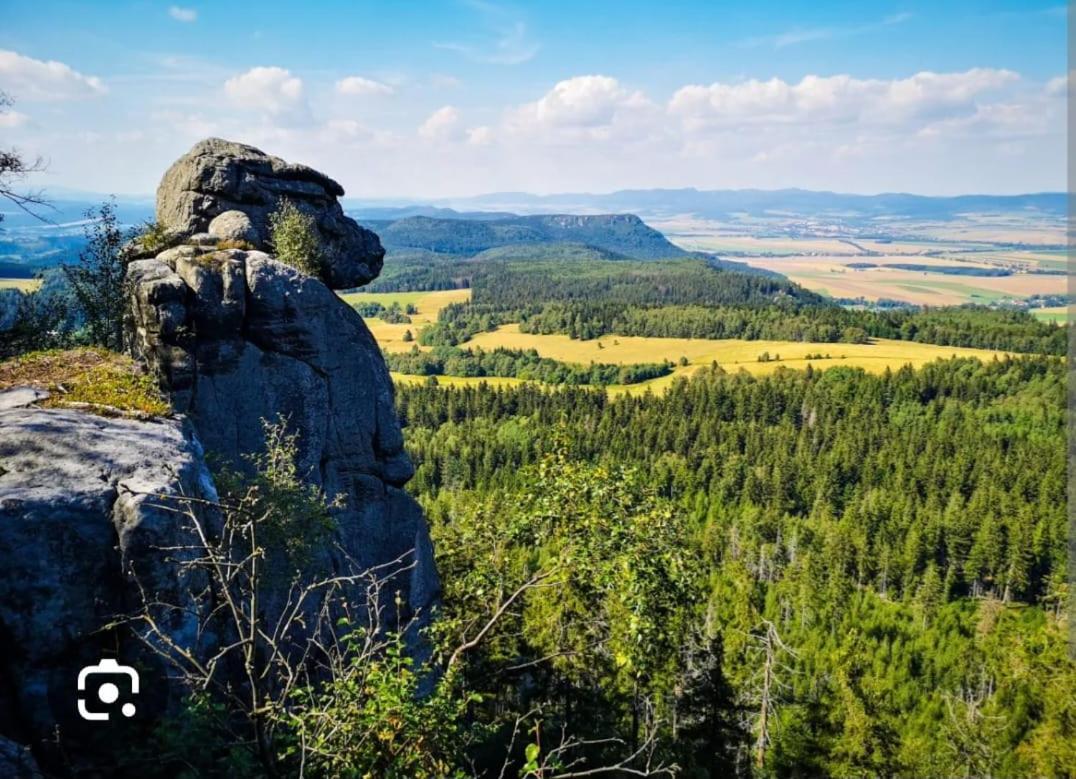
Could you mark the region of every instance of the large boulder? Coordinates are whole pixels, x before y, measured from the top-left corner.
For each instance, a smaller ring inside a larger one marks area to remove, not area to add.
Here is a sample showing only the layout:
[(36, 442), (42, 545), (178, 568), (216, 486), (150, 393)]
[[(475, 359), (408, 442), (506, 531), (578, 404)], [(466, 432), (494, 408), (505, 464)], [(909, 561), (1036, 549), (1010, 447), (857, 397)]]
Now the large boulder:
[(336, 571), (373, 568), (401, 559), (413, 565), (389, 589), (401, 592), (401, 619), (427, 619), (440, 590), (428, 530), (419, 505), (401, 488), (413, 474), (394, 407), (392, 382), (377, 344), (360, 316), (320, 281), (304, 275), (260, 251), (214, 250), (200, 246), (182, 246), (131, 264), (127, 273), (132, 288), (131, 341), (135, 354), (157, 373), (176, 410), (191, 419), (206, 450), (238, 470), (250, 468), (250, 455), (264, 450), (264, 421), (283, 420), (298, 436), (298, 463), (302, 476), (338, 501), (334, 514), (337, 534), (327, 560)]
[[(376, 234), (364, 229), (344, 214), (338, 200), (344, 193), (343, 188), (331, 178), (307, 166), (289, 163), (249, 146), (211, 137), (198, 143), (166, 171), (157, 190), (157, 222), (170, 232), (184, 237), (209, 232), (231, 239), (247, 240), (260, 249), (271, 250), (269, 217), (283, 201), (290, 200), (302, 211), (312, 216), (319, 232), (326, 261), (322, 279), (333, 289), (352, 288), (366, 283), (378, 276), (383, 263), (384, 251)], [(233, 211), (246, 215), (250, 226), (245, 228), (234, 214), (215, 224), (217, 217)]]
[[(199, 445), (189, 425), (177, 420), (141, 421), (97, 416), (73, 410), (30, 407), (0, 409), (0, 618), (0, 776), (34, 776), (33, 761), (10, 741), (30, 746), (45, 764), (106, 771), (115, 758), (116, 742), (169, 705), (168, 669), (126, 629), (106, 629), (109, 622), (138, 610), (142, 603), (136, 581), (160, 598), (185, 610), (158, 613), (159, 624), (174, 641), (191, 648), (198, 646), (197, 593), (201, 587), (182, 564), (182, 549), (196, 543), (189, 527), (159, 495), (213, 502), (217, 497)], [(79, 670), (107, 658), (138, 666), (143, 677), (137, 722), (122, 719), (105, 729), (78, 716), (76, 691)], [(55, 752), (57, 732), (64, 738), (64, 753)]]

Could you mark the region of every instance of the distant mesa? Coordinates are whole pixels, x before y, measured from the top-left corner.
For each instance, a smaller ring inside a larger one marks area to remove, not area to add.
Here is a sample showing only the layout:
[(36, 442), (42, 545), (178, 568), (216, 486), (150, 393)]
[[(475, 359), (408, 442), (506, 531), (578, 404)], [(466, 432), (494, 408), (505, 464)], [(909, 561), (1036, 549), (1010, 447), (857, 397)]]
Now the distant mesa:
[(686, 252), (670, 242), (659, 232), (650, 227), (634, 214), (576, 215), (555, 214), (524, 216), (503, 215), (487, 220), (411, 216), (392, 221), (369, 221), (370, 226), (377, 230), (385, 245), (391, 249), (420, 249), (442, 253), (475, 254), (500, 247), (559, 243), (590, 246), (599, 253), (606, 253), (634, 259), (664, 259), (685, 256)]
[(163, 228), (186, 237), (211, 231), (217, 238), (246, 240), (260, 249), (271, 250), (269, 217), (286, 199), (314, 218), (319, 232), (326, 262), (322, 277), (328, 286), (339, 289), (361, 286), (377, 277), (383, 265), (384, 251), (377, 236), (344, 214), (338, 200), (345, 190), (332, 178), (307, 166), (285, 162), (250, 146), (217, 138), (209, 138), (198, 143), (166, 171), (157, 190), (156, 219)]

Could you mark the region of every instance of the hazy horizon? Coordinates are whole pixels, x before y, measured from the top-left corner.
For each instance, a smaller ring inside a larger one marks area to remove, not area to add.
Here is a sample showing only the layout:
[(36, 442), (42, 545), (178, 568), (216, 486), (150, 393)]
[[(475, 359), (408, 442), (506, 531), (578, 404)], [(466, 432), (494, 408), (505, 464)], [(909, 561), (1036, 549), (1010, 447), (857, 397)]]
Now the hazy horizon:
[[(745, 192), (773, 193), (798, 191), (815, 194), (869, 198), (874, 197), (903, 196), (945, 199), (967, 197), (984, 197), (1011, 198), (1033, 196), (1068, 196), (1066, 189), (1010, 192), (972, 191), (938, 195), (912, 191), (846, 191), (815, 189), (793, 186), (769, 188), (752, 187), (726, 188), (682, 187), (627, 187), (619, 189), (599, 191), (551, 191), (503, 190), (478, 192), (473, 194), (450, 194), (442, 196), (403, 195), (378, 197), (354, 196), (345, 192), (340, 201), (346, 206), (358, 203), (369, 204), (432, 205), (458, 201), (470, 201), (502, 196), (519, 195), (535, 198), (550, 198), (574, 196), (601, 197), (631, 192), (694, 191), (701, 193)], [(59, 186), (46, 189), (45, 195), (59, 201), (114, 197), (128, 201), (151, 200), (155, 198), (155, 189), (141, 192), (117, 192)]]

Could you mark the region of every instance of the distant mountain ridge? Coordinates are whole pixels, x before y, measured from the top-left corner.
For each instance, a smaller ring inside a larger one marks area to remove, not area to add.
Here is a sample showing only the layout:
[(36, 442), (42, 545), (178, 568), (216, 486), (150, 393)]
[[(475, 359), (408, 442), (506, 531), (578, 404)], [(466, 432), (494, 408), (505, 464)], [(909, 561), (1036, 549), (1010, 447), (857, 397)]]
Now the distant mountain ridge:
[(590, 210), (619, 212), (624, 211), (646, 215), (692, 214), (714, 218), (739, 213), (757, 214), (782, 212), (804, 215), (842, 215), (866, 217), (888, 216), (910, 218), (952, 218), (963, 213), (998, 213), (1031, 212), (1046, 216), (1063, 217), (1067, 214), (1067, 193), (1051, 192), (1005, 195), (973, 194), (954, 196), (930, 196), (901, 193), (866, 195), (795, 189), (765, 190), (753, 189), (731, 190), (682, 189), (632, 189), (600, 194), (582, 193), (567, 193), (540, 195), (518, 192), (492, 193), (473, 197), (438, 200), (438, 206), (460, 209), (493, 209), (523, 212), (562, 210), (578, 212)]
[(663, 234), (646, 225), (636, 214), (615, 214), (591, 215), (556, 214), (524, 216), (499, 215), (487, 220), (412, 216), (390, 221), (365, 219), (364, 224), (378, 234), (387, 249), (419, 249), (448, 254), (471, 255), (506, 246), (560, 244), (584, 245), (600, 251), (634, 259), (662, 259), (686, 256), (687, 252), (668, 241)]

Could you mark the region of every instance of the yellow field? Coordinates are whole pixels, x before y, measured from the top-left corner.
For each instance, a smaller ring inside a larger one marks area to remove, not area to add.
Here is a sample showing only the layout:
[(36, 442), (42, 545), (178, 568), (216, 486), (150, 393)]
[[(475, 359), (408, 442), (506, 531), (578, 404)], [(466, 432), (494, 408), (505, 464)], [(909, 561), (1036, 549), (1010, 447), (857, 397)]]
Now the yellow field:
[(733, 254), (737, 255), (736, 259), (741, 259), (740, 255), (803, 255), (843, 253), (858, 254), (858, 250), (851, 246), (836, 239), (816, 238), (805, 239), (799, 238), (760, 238), (752, 236), (728, 235), (710, 235), (703, 232), (694, 233), (685, 231), (675, 236), (675, 243), (688, 250), (706, 251)]
[[(512, 377), (472, 377), (436, 376), (438, 385), (444, 387), (457, 387), (476, 386), (484, 383), (494, 387), (507, 386), (513, 386), (525, 383), (524, 380)], [(421, 385), (426, 383), (428, 377), (416, 375), (391, 372), (391, 377), (395, 383), (409, 385)]]
[(367, 325), (382, 348), (391, 351), (410, 351), (417, 343), (404, 341), (404, 333), (409, 330), (415, 339), (423, 328), (436, 321), (438, 312), (450, 303), (467, 301), (470, 297), (470, 289), (456, 289), (428, 292), (378, 293), (355, 293), (340, 295), (349, 304), (365, 302), (378, 302), (387, 307), (397, 301), (402, 307), (412, 303), (418, 310), (418, 314), (411, 315), (412, 323), (392, 324), (377, 318), (364, 319)]
[[(1004, 356), (1004, 352), (922, 344), (905, 341), (878, 339), (869, 344), (811, 343), (785, 341), (749, 341), (737, 339), (715, 340), (610, 336), (588, 341), (574, 340), (565, 335), (543, 335), (520, 333), (517, 325), (506, 325), (493, 332), (478, 334), (467, 345), (490, 349), (501, 347), (520, 349), (536, 349), (540, 355), (565, 362), (626, 364), (656, 362), (667, 359), (678, 364), (672, 375), (628, 387), (609, 388), (614, 392), (655, 390), (664, 388), (678, 376), (687, 376), (715, 361), (727, 371), (745, 370), (754, 375), (768, 374), (780, 367), (803, 368), (809, 364), (820, 369), (840, 365), (856, 367), (878, 373), (908, 364), (919, 367), (933, 360), (955, 356), (968, 356), (986, 360)], [(758, 358), (764, 352), (781, 359), (761, 363)], [(806, 360), (807, 355), (820, 353), (829, 358)], [(679, 366), (680, 357), (687, 357), (688, 365)]]
[(8, 278), (0, 278), (0, 289), (5, 289), (12, 288), (19, 289), (25, 292), (37, 289), (42, 282), (38, 279)]
[[(588, 341), (574, 340), (565, 335), (542, 335), (521, 333), (517, 324), (503, 326), (492, 332), (478, 334), (464, 345), (490, 350), (500, 347), (519, 349), (536, 349), (540, 355), (565, 362), (585, 364), (594, 363), (628, 364), (660, 362), (667, 359), (677, 364), (672, 374), (639, 384), (607, 387), (611, 396), (663, 391), (679, 377), (688, 377), (701, 368), (716, 362), (728, 372), (744, 370), (754, 375), (770, 374), (780, 367), (804, 368), (808, 365), (821, 369), (841, 365), (856, 367), (878, 373), (908, 364), (917, 367), (934, 360), (954, 356), (970, 356), (985, 360), (1004, 356), (1003, 352), (878, 339), (869, 344), (808, 343), (785, 341), (749, 341), (737, 339), (715, 340), (610, 336)], [(409, 328), (414, 336), (436, 319), (438, 311), (449, 303), (466, 301), (470, 296), (470, 289), (418, 293), (357, 293), (343, 296), (349, 303), (367, 300), (389, 305), (393, 302), (414, 304), (420, 313), (412, 315), (412, 324), (389, 324), (374, 318), (366, 320), (379, 345), (391, 351), (408, 351), (417, 344), (401, 340)], [(474, 386), (484, 383), (494, 386), (512, 386), (524, 383), (522, 379), (503, 377), (464, 377), (438, 376), (438, 385), (451, 387)], [(427, 377), (393, 373), (393, 381), (403, 384), (422, 384)], [(776, 359), (760, 363), (759, 355), (766, 352)], [(807, 354), (823, 354), (825, 358), (806, 360)], [(678, 364), (683, 356), (687, 358), (687, 366)]]

